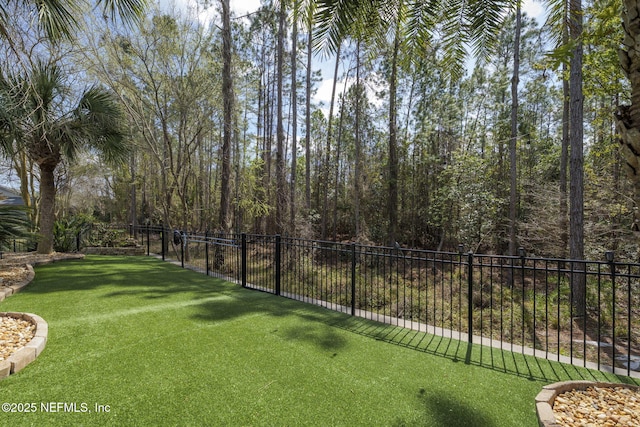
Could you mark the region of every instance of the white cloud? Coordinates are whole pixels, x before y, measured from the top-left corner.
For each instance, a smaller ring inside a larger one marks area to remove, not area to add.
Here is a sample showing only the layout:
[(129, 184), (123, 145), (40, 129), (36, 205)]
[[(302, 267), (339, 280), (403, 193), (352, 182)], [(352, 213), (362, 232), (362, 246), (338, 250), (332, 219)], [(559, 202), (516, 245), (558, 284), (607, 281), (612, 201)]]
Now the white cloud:
[(331, 100), (331, 95), (333, 83), (334, 79), (323, 79), (318, 88), (315, 95), (314, 102), (322, 102), (326, 104), (329, 104)]
[(540, 1), (536, 0), (525, 0), (523, 3), (522, 10), (531, 18), (535, 18), (541, 24), (546, 18), (546, 12)]
[[(188, 12), (190, 14), (194, 14), (201, 23), (206, 26), (211, 22), (219, 21), (219, 15), (217, 11), (221, 8), (218, 0), (213, 0), (208, 7), (204, 7), (196, 0), (160, 0), (161, 7), (165, 6), (169, 3), (174, 2), (178, 9)], [(260, 1), (262, 0), (230, 0), (230, 5), (233, 15), (238, 16), (242, 16), (255, 11), (261, 6)]]
[(236, 16), (241, 16), (251, 12), (255, 11), (260, 8), (261, 4), (261, 0), (230, 0), (230, 6), (232, 10)]

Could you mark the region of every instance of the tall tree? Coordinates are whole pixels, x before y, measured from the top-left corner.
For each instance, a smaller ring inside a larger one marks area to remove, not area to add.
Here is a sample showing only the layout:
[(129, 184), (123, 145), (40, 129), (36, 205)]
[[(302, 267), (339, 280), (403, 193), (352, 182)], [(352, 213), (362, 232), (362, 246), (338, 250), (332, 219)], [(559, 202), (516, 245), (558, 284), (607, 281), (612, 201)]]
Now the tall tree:
[(332, 87), (328, 121), (324, 160), (323, 165), (323, 173), (322, 184), (324, 188), (322, 192), (323, 194), (322, 216), (321, 223), (321, 239), (325, 240), (327, 236), (328, 208), (328, 197), (330, 182), (330, 170), (331, 146), (333, 135), (334, 109), (336, 90), (338, 77), (340, 58), (341, 47), (338, 45), (335, 62)]
[(389, 123), (388, 162), (388, 206), (387, 204), (389, 226), (388, 229), (388, 243), (390, 247), (396, 245), (398, 220), (398, 161), (397, 112), (396, 108), (397, 98), (397, 83), (398, 65), (400, 50), (400, 18), (401, 14), (399, 12), (394, 33), (394, 37), (391, 58), (391, 68), (389, 80)]
[(230, 164), (231, 148), (231, 141), (233, 130), (234, 92), (233, 88), (232, 61), (231, 24), (230, 17), (230, 4), (229, 0), (221, 0), (222, 12), (222, 45), (223, 67), (222, 72), (223, 120), (222, 163), (219, 221), (219, 226), (222, 232), (229, 232), (231, 228), (230, 217), (230, 208), (231, 188), (230, 184), (231, 172)]
[(285, 49), (284, 43), (285, 37), (286, 15), (286, 2), (281, 0), (278, 15), (277, 56), (277, 67), (276, 74), (277, 86), (276, 137), (276, 230), (278, 234), (283, 233), (286, 227), (285, 218), (286, 210), (285, 175), (285, 153), (284, 149), (285, 137), (284, 133), (283, 100), (284, 63)]
[[(570, 171), (570, 231), (569, 236), (570, 258), (574, 260), (584, 260), (584, 165), (583, 142), (583, 110), (584, 98), (582, 88), (582, 72), (583, 50), (582, 38), (583, 22), (583, 13), (581, 0), (569, 0), (570, 39), (573, 49), (570, 64), (570, 76), (569, 80), (570, 98), (570, 157), (569, 161)], [(575, 275), (572, 281), (572, 293), (574, 309), (574, 315), (581, 316), (585, 314), (586, 304), (586, 276), (580, 273)], [(578, 263), (574, 268), (579, 271), (584, 270), (584, 264)]]
[(515, 29), (513, 63), (513, 71), (511, 85), (511, 127), (510, 144), (509, 148), (510, 152), (510, 195), (509, 202), (510, 206), (509, 211), (510, 224), (509, 231), (509, 254), (513, 256), (516, 254), (517, 241), (516, 240), (517, 196), (517, 158), (516, 154), (518, 138), (518, 90), (520, 66), (520, 48), (521, 26), (521, 7), (519, 1), (516, 5), (515, 18)]
[(313, 33), (314, 22), (315, 1), (310, 1), (305, 11), (305, 19), (307, 34), (306, 77), (305, 81), (306, 85), (305, 96), (305, 183), (305, 207), (308, 212), (311, 208), (311, 121), (312, 75)]
[(292, 150), (291, 167), (290, 190), (290, 215), (290, 222), (289, 229), (292, 234), (295, 234), (296, 226), (296, 186), (297, 164), (297, 144), (298, 110), (297, 87), (297, 63), (298, 31), (299, 9), (299, 2), (295, 2), (294, 5), (292, 30), (291, 39), (291, 89), (292, 121), (291, 125), (292, 131)]
[[(619, 54), (621, 66), (631, 85), (630, 104), (620, 106), (616, 112), (617, 126), (620, 135), (621, 151), (625, 161), (627, 173), (633, 186), (633, 195), (635, 206), (633, 228), (636, 234), (640, 233), (640, 108), (640, 56), (637, 51), (637, 47), (640, 42), (640, 3), (636, 0), (623, 0), (622, 5), (622, 24), (624, 36)], [(636, 256), (640, 259), (640, 253)]]

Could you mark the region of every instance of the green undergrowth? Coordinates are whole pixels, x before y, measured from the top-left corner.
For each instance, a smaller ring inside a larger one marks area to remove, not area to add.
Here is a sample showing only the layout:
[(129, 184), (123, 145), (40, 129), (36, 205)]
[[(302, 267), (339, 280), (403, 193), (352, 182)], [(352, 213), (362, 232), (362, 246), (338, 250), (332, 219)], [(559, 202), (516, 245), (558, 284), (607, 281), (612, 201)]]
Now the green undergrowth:
[(22, 371), (0, 382), (0, 402), (5, 403), (0, 418), (1, 425), (134, 425), (138, 426), (177, 425), (318, 425), (523, 426), (537, 426), (534, 398), (544, 384), (567, 379), (630, 380), (625, 378), (518, 355), (384, 325), (264, 293), (249, 290), (151, 258), (88, 257), (84, 260), (62, 262), (36, 268), (36, 279), (24, 291), (0, 303), (0, 311), (24, 311), (38, 314), (49, 323), (49, 340), (43, 353)]

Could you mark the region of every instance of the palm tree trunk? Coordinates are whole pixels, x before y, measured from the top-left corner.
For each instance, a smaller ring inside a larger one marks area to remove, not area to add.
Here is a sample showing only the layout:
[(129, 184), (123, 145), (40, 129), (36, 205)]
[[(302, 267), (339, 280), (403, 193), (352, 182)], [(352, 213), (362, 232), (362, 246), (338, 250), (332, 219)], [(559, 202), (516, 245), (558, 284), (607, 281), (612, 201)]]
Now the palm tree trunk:
[(37, 247), (37, 253), (42, 254), (48, 254), (53, 252), (53, 246), (54, 238), (53, 234), (55, 219), (55, 184), (54, 173), (56, 165), (44, 164), (40, 164), (40, 237)]

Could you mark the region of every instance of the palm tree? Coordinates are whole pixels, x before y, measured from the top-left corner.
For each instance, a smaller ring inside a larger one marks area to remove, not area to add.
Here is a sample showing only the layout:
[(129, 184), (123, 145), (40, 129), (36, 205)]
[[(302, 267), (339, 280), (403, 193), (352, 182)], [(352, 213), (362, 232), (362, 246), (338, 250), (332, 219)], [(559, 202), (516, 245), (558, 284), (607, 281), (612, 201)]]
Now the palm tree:
[(26, 152), (38, 167), (40, 174), (40, 208), (39, 221), (41, 238), (37, 248), (38, 253), (50, 253), (53, 249), (53, 229), (55, 218), (55, 170), (63, 160), (72, 161), (84, 150), (98, 151), (107, 162), (116, 163), (126, 161), (131, 147), (126, 143), (122, 114), (116, 99), (111, 93), (98, 86), (88, 87), (80, 96), (76, 104), (71, 97), (71, 91), (66, 87), (62, 70), (55, 65), (36, 62), (28, 76), (23, 74), (0, 78), (0, 122), (2, 131), (0, 135), (0, 146), (6, 147), (13, 145)]
[[(37, 18), (36, 22), (38, 27), (49, 38), (53, 40), (63, 39), (72, 39), (80, 24), (76, 18), (79, 14), (83, 2), (79, 0), (27, 0), (23, 2), (26, 11)], [(96, 6), (102, 6), (102, 14), (114, 20), (118, 18), (127, 25), (137, 23), (143, 15), (148, 0), (96, 0)], [(11, 21), (11, 14), (6, 10), (7, 2), (1, 2), (0, 7), (0, 38), (7, 40), (13, 48)]]

